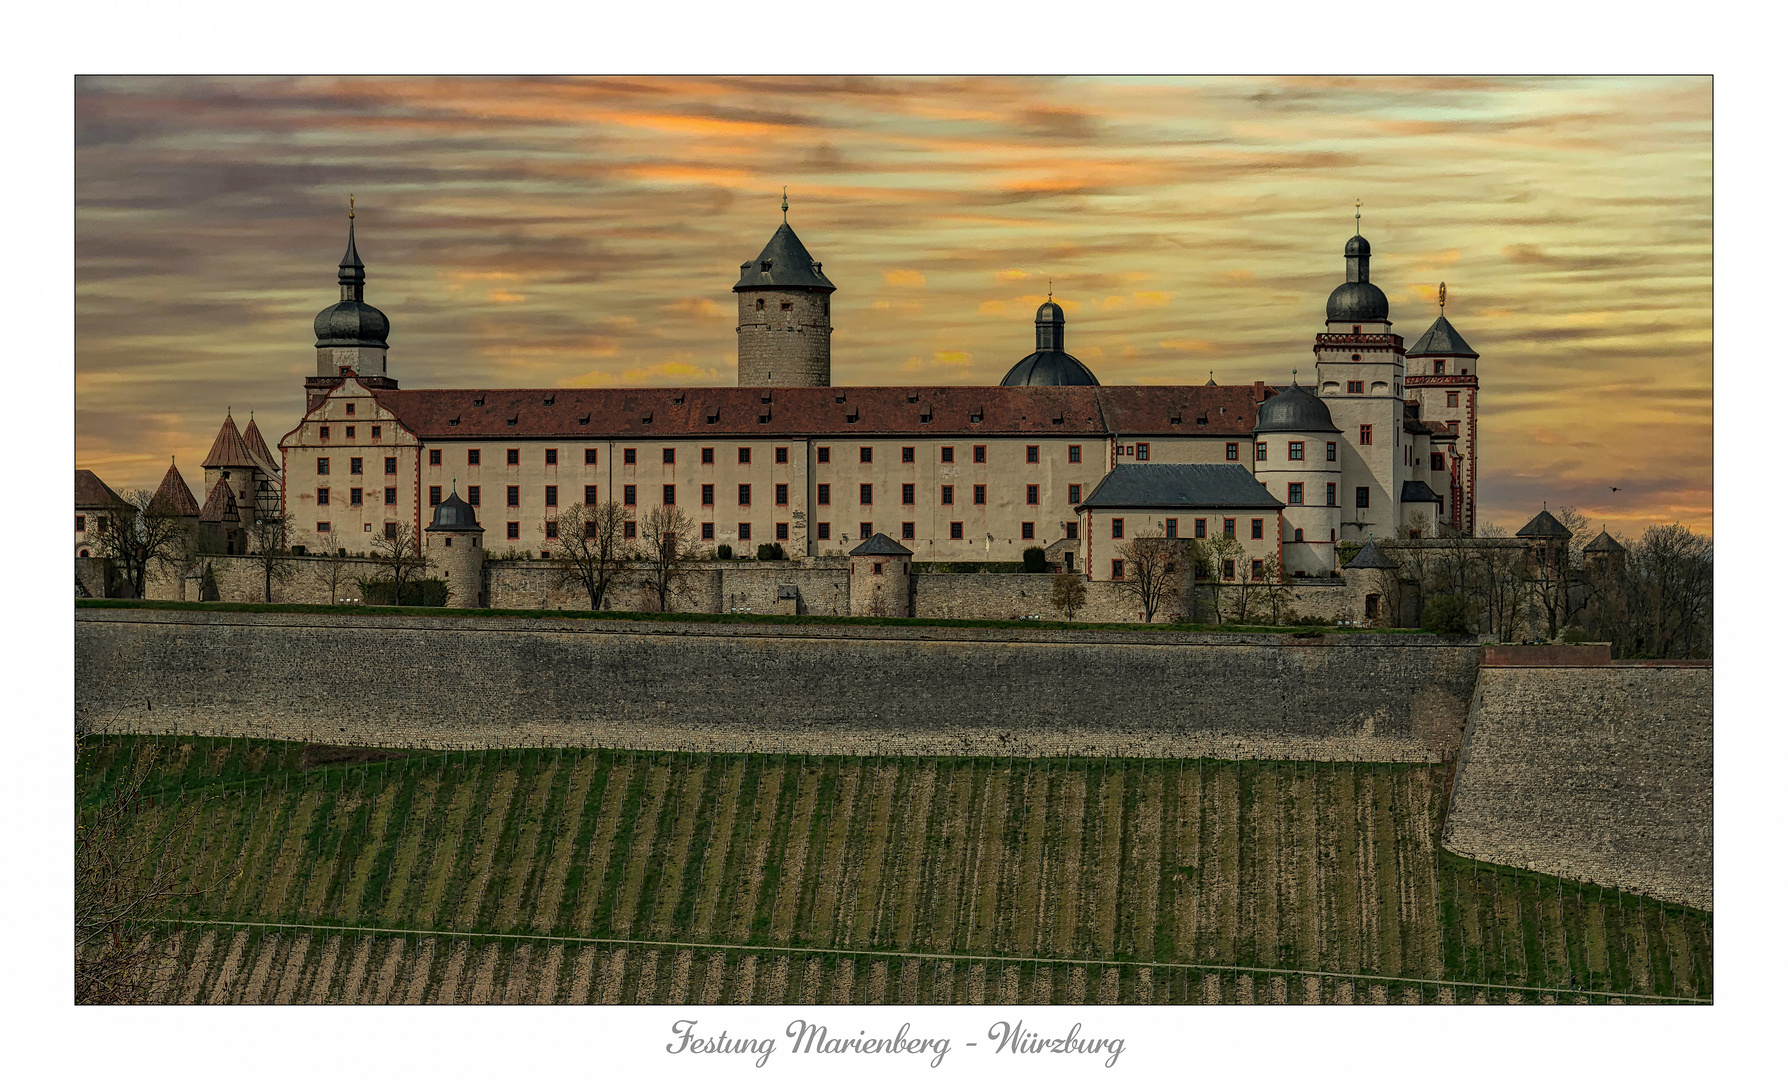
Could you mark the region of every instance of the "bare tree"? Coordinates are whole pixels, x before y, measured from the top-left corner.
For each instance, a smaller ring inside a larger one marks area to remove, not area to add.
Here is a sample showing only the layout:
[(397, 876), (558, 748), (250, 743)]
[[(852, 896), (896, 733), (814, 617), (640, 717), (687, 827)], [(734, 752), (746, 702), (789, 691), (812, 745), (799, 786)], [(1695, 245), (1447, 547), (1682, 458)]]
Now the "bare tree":
[(1119, 592), (1136, 601), (1142, 608), (1145, 622), (1152, 623), (1155, 614), (1162, 606), (1180, 595), (1182, 577), (1180, 570), (1188, 557), (1182, 541), (1156, 533), (1136, 536), (1117, 546), (1117, 553), (1123, 561), (1123, 577), (1112, 582)]
[(272, 591), (275, 583), (283, 585), (291, 581), (298, 572), (286, 543), (293, 519), (287, 514), (279, 511), (267, 511), (258, 513), (249, 527), (251, 555), (259, 564), (263, 578), (263, 602), (273, 603)]
[(1207, 579), (1212, 585), (1213, 601), (1221, 625), (1223, 611), (1221, 601), (1227, 593), (1229, 612), (1234, 621), (1244, 623), (1248, 620), (1254, 598), (1254, 589), (1249, 583), (1247, 550), (1238, 538), (1225, 533), (1208, 539), (1203, 546), (1208, 560)]
[(1064, 613), (1067, 621), (1074, 621), (1075, 614), (1086, 605), (1087, 591), (1083, 578), (1079, 574), (1072, 571), (1055, 574), (1052, 585), (1052, 604), (1059, 611)]
[(656, 598), (659, 612), (669, 611), (669, 597), (681, 594), (694, 557), (693, 540), (696, 533), (695, 523), (678, 506), (656, 506), (639, 521), (639, 558), (643, 565), (646, 589)]
[(349, 581), (350, 567), (345, 557), (332, 553), (325, 556), (311, 567), (313, 575), (321, 585), (326, 586), (329, 591), (331, 606), (338, 601), (340, 591)]
[(124, 493), (113, 511), (98, 520), (93, 547), (100, 557), (110, 559), (123, 576), (131, 597), (144, 598), (147, 573), (151, 564), (166, 564), (180, 559), (191, 524), (187, 519), (153, 505), (154, 491), (134, 489)]
[(1632, 653), (1661, 658), (1707, 657), (1712, 655), (1713, 607), (1713, 545), (1710, 537), (1698, 535), (1680, 524), (1649, 527), (1627, 559), (1625, 576), (1628, 614), (1632, 627)]
[(1296, 616), (1292, 606), (1293, 593), (1285, 577), (1279, 557), (1275, 554), (1268, 557), (1264, 562), (1265, 585), (1260, 588), (1260, 598), (1267, 607), (1272, 625), (1285, 625), (1287, 620)]
[(557, 538), (548, 537), (559, 564), (559, 573), (555, 588), (579, 584), (589, 597), (591, 610), (600, 610), (612, 584), (625, 570), (630, 557), (630, 545), (623, 539), (626, 511), (613, 500), (596, 506), (575, 505), (557, 517)]
[[(1474, 546), (1471, 564), (1471, 593), (1488, 619), (1491, 632), (1501, 641), (1512, 641), (1520, 624), (1527, 572), (1525, 552), (1516, 545), (1492, 545)], [(1498, 525), (1481, 526), (1482, 536), (1487, 539), (1506, 539), (1508, 533)]]
[(386, 532), (375, 534), (373, 542), (374, 557), (391, 583), (392, 593), (390, 603), (402, 606), (406, 590), (427, 571), (428, 560), (420, 545), (418, 533), (411, 522), (387, 523)]

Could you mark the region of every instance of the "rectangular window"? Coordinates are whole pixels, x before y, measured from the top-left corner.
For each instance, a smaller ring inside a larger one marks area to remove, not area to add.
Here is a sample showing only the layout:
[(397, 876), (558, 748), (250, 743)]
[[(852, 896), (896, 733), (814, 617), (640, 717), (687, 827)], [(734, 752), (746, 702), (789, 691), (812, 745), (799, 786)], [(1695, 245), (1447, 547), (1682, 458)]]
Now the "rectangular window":
[(1204, 539), (1207, 535), (1207, 519), (1203, 518), (1196, 518), (1194, 521), (1194, 538), (1199, 539)]
[(519, 506), (519, 486), (512, 485), (507, 487), (507, 500), (506, 504), (509, 506)]
[(916, 502), (916, 485), (912, 484), (902, 484), (902, 505), (914, 505)]
[(977, 445), (973, 447), (973, 461), (976, 463), (985, 463), (987, 459), (986, 451), (987, 449), (985, 445)]
[(637, 486), (632, 484), (623, 486), (623, 505), (628, 506), (637, 506)]
[(1304, 444), (1300, 441), (1288, 442), (1288, 460), (1299, 461), (1304, 460)]
[(1433, 375), (1445, 375), (1445, 361), (1442, 359), (1437, 359), (1433, 361)]
[(710, 447), (701, 448), (701, 463), (705, 465), (710, 465), (715, 463), (715, 457), (714, 448)]
[(776, 447), (774, 459), (776, 464), (787, 464), (789, 460), (789, 452), (787, 447)]
[(1327, 460), (1332, 462), (1337, 460), (1337, 443), (1332, 441), (1327, 443)]
[(743, 506), (747, 505), (751, 505), (751, 484), (740, 484), (738, 487), (738, 504)]
[(317, 468), (316, 470), (318, 475), (328, 475), (330, 471), (329, 459), (325, 457), (317, 459)]
[(345, 408), (346, 415), (350, 416), (355, 415), (355, 403), (351, 402), (347, 402)]
[(1431, 471), (1442, 471), (1446, 469), (1444, 454), (1440, 453), (1432, 453), (1430, 456), (1430, 463)]
[(476, 466), (481, 464), (481, 450), (473, 448), (467, 450), (467, 464), (470, 466)]
[(554, 540), (558, 538), (559, 534), (559, 527), (558, 522), (549, 520), (545, 524), (545, 538), (549, 540)]
[(715, 485), (711, 484), (703, 484), (701, 487), (701, 504), (705, 506), (711, 506), (715, 504)]
[(1135, 444), (1135, 455), (1138, 461), (1145, 461), (1149, 459), (1149, 443), (1140, 443)]
[(1263, 442), (1255, 443), (1255, 461), (1263, 461), (1267, 460), (1267, 445)]
[(1359, 427), (1359, 445), (1372, 445), (1372, 425), (1366, 424)]
[(816, 448), (816, 463), (829, 463), (830, 459), (830, 447), (824, 446)]
[(385, 489), (385, 505), (392, 506), (397, 505), (397, 489), (389, 487)]
[(780, 542), (789, 540), (789, 527), (787, 523), (777, 523), (775, 527), (775, 539)]
[(382, 428), (378, 425), (373, 425), (371, 429), (371, 438), (376, 441), (381, 439), (382, 433)]
[(944, 463), (954, 463), (954, 446), (945, 446), (940, 448), (940, 461)]
[(822, 522), (817, 524), (817, 539), (822, 541), (830, 539), (830, 524), (826, 522)]
[(1331, 506), (1337, 506), (1337, 485), (1332, 482), (1326, 484), (1326, 505)]
[(595, 505), (597, 502), (597, 485), (584, 485), (584, 496), (583, 500), (585, 505)]
[(1113, 559), (1111, 562), (1111, 576), (1112, 580), (1122, 580), (1124, 577), (1124, 561), (1121, 559)]
[(714, 523), (710, 522), (703, 522), (701, 526), (701, 539), (704, 541), (713, 541), (715, 538), (715, 530)]
[(1068, 459), (1070, 463), (1080, 463), (1082, 459), (1081, 456), (1081, 446), (1077, 445), (1071, 445), (1068, 449)]
[(1251, 539), (1263, 539), (1264, 535), (1264, 520), (1259, 518), (1251, 519)]
[(320, 487), (316, 489), (316, 502), (320, 506), (329, 504), (330, 489), (326, 487)]
[(593, 448), (586, 448), (584, 452), (584, 464), (589, 465), (593, 465), (597, 464), (597, 451)]
[(1446, 425), (1449, 432), (1454, 435), (1458, 435), (1460, 426), (1459, 421), (1447, 421)]
[(752, 530), (751, 523), (739, 523), (738, 528), (738, 537), (741, 542), (750, 542), (752, 535)]
[(873, 457), (873, 448), (869, 446), (861, 446), (859, 449), (859, 457), (860, 463), (872, 463)]
[(1356, 487), (1356, 508), (1369, 508), (1370, 504), (1370, 488), (1365, 486)]
[(910, 521), (902, 522), (902, 540), (909, 540), (915, 539), (916, 535), (915, 523)]
[(953, 540), (960, 540), (964, 539), (963, 523), (959, 521), (950, 523), (950, 538)]
[(316, 525), (316, 531), (319, 533), (329, 533), (331, 530), (331, 523), (328, 521), (319, 521)]
[(1287, 494), (1287, 499), (1288, 505), (1303, 505), (1303, 483), (1300, 482), (1288, 483)]
[(830, 505), (830, 486), (827, 482), (816, 485), (816, 503), (819, 505)]
[(942, 485), (940, 499), (942, 505), (953, 505), (954, 501), (954, 489), (953, 485)]
[(668, 485), (662, 485), (662, 499), (663, 505), (672, 506), (676, 505), (676, 490), (675, 485)]
[(1065, 536), (1067, 539), (1078, 540), (1078, 522), (1068, 522), (1064, 524)]
[(481, 490), (479, 486), (475, 485), (469, 485), (467, 491), (467, 501), (470, 506), (479, 506), (481, 503)]
[(1234, 461), (1239, 460), (1239, 444), (1234, 442), (1228, 442), (1225, 448), (1225, 460)]
[(873, 501), (873, 484), (859, 484), (860, 505), (870, 505)]
[[(637, 525), (635, 521), (629, 520), (623, 522), (623, 539), (636, 539), (637, 535)], [(741, 539), (748, 538), (748, 525), (747, 528), (747, 536)]]
[(397, 472), (397, 459), (394, 457), (388, 457), (384, 459), (384, 472), (388, 475), (395, 475)]
[(438, 449), (431, 449), (429, 452), (429, 464), (432, 466), (438, 466), (442, 464), (442, 451)]
[(319, 435), (321, 439), (326, 440), (330, 439), (330, 427), (326, 425), (319, 427)]
[(1078, 484), (1070, 484), (1068, 487), (1068, 500), (1071, 505), (1078, 504), (1081, 500), (1081, 493), (1082, 485)]
[(350, 457), (350, 474), (355, 475), (360, 475), (364, 473), (363, 462), (363, 458), (357, 457)]
[(789, 485), (785, 483), (775, 485), (774, 493), (776, 505), (783, 506), (788, 505), (789, 499)]
[(1173, 539), (1178, 538), (1178, 523), (1177, 518), (1166, 518), (1164, 525), (1166, 538)]
[(1236, 534), (1236, 518), (1225, 517), (1224, 520), (1224, 535), (1230, 538), (1234, 538)]
[(986, 505), (986, 485), (974, 485), (973, 496), (973, 500), (976, 505)]
[(429, 506), (438, 506), (442, 501), (442, 488), (438, 485), (431, 485), (429, 489)]
[(1040, 445), (1027, 445), (1026, 450), (1026, 463), (1040, 463)]
[(902, 463), (916, 463), (916, 448), (912, 446), (902, 446)]
[(872, 538), (874, 534), (873, 525), (871, 522), (861, 522), (859, 526), (859, 538), (863, 540), (867, 540)]
[(1347, 393), (1352, 394), (1362, 394), (1364, 391), (1364, 382), (1359, 380), (1351, 380), (1347, 382)]
[(1251, 561), (1251, 577), (1255, 580), (1260, 580), (1264, 578), (1264, 560), (1259, 559), (1255, 559)]
[(506, 450), (506, 463), (509, 465), (519, 465), (519, 448), (510, 448)]
[(738, 447), (738, 463), (743, 464), (751, 464), (751, 447)]
[(1021, 539), (1030, 540), (1035, 539), (1035, 527), (1033, 522), (1023, 522), (1021, 525)]
[(1235, 561), (1232, 559), (1224, 559), (1222, 565), (1222, 577), (1226, 580), (1234, 580), (1235, 576)]
[(1033, 484), (1026, 486), (1026, 499), (1027, 505), (1040, 505), (1040, 485)]
[(1446, 406), (1450, 408), (1457, 408), (1459, 405), (1459, 392), (1447, 392), (1446, 397)]
[(355, 439), (356, 428), (352, 424), (345, 427), (345, 437), (350, 440)]
[[(637, 455), (636, 448), (624, 448), (623, 453), (623, 463), (627, 465), (633, 465), (637, 463)], [(512, 456), (515, 451), (511, 451)], [(515, 463), (512, 458), (511, 463)]]
[(545, 458), (545, 464), (556, 466), (558, 463), (558, 450), (555, 448), (549, 448), (544, 450)]
[(545, 505), (555, 508), (558, 504), (558, 487), (554, 485), (545, 486)]
[(1113, 518), (1111, 524), (1111, 537), (1114, 539), (1123, 539), (1125, 535), (1125, 527), (1123, 518)]
[(676, 452), (674, 448), (667, 447), (662, 449), (662, 463), (667, 464), (674, 464), (676, 459)]
[(508, 539), (519, 539), (519, 522), (507, 522), (506, 535)]

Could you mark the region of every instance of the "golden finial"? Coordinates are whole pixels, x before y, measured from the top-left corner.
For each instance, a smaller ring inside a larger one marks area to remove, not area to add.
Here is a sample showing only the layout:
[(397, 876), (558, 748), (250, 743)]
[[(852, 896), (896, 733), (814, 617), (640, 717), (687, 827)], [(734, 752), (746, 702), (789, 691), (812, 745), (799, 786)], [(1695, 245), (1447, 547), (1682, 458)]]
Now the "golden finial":
[(786, 186), (784, 186), (781, 207), (783, 214), (785, 225), (787, 220), (787, 213), (789, 206)]
[(1439, 284), (1438, 294), (1439, 304), (1442, 313), (1444, 316), (1444, 308), (1446, 303), (1447, 291), (1445, 282), (1444, 281)]
[(1048, 283), (1048, 296), (1047, 298), (1049, 302), (1053, 302), (1053, 282), (1051, 278)]
[(1356, 217), (1356, 236), (1359, 235), (1360, 228), (1359, 224), (1361, 216), (1359, 210), (1362, 204), (1361, 200), (1356, 198), (1355, 206), (1356, 210), (1355, 219)]
[(350, 210), (349, 217), (351, 221), (355, 216), (354, 205), (354, 196), (350, 193)]

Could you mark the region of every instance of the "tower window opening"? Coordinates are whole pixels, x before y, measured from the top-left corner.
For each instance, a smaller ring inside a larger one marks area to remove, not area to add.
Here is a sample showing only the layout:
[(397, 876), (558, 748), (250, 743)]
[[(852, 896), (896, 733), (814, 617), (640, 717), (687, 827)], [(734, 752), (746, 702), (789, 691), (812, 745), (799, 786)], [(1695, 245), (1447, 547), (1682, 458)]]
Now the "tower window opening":
[(761, 311), (765, 310), (765, 301), (761, 298), (756, 301), (756, 310)]

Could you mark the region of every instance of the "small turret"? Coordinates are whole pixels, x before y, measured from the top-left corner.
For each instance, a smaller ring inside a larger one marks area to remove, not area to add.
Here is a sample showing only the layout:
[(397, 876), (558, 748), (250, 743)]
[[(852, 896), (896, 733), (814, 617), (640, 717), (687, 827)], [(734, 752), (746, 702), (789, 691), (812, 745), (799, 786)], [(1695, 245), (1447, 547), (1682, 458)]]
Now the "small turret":
[(483, 607), (482, 567), (484, 552), (482, 545), (483, 528), (477, 522), (475, 509), (458, 496), (456, 481), (453, 491), (446, 500), (435, 507), (432, 523), (424, 529), (426, 550), (430, 561), (441, 570), (448, 589), (446, 606), (464, 608)]

